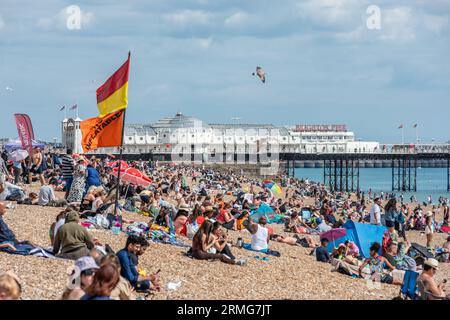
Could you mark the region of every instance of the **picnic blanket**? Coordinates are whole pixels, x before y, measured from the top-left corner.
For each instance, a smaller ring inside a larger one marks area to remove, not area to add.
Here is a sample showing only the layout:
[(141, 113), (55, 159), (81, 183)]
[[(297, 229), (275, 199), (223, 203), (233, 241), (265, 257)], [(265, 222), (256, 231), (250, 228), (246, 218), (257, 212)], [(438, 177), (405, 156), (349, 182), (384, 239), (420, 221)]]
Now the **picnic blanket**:
[(52, 259), (56, 259), (51, 250), (46, 249), (41, 247), (35, 247), (30, 244), (16, 244), (15, 246), (13, 242), (2, 242), (5, 243), (9, 243), (13, 245), (16, 249), (15, 251), (10, 249), (11, 248), (2, 248), (1, 247), (0, 252), (3, 252), (11, 254), (21, 255), (25, 256), (30, 255)]
[(154, 242), (173, 245), (181, 247), (189, 247), (191, 246), (184, 243), (184, 242), (176, 238), (175, 235), (170, 234), (162, 230), (149, 230), (147, 234), (147, 235), (150, 240)]

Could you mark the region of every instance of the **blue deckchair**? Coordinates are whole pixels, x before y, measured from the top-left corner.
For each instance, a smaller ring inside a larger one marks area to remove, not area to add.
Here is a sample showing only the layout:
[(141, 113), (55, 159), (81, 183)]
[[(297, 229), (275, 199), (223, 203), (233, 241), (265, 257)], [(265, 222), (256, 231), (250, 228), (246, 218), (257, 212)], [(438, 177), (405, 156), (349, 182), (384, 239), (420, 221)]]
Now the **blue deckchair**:
[(419, 275), (419, 273), (413, 271), (407, 270), (405, 273), (402, 286), (400, 292), (400, 296), (404, 299), (418, 300), (416, 299), (418, 298), (417, 291), (417, 279)]

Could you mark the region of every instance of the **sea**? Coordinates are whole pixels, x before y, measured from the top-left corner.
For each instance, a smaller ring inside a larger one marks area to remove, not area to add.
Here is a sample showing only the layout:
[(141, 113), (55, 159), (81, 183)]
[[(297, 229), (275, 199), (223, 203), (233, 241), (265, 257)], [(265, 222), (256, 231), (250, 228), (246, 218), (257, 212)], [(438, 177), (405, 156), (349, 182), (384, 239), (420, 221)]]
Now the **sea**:
[[(405, 201), (409, 201), (409, 198), (414, 194), (419, 202), (423, 202), (427, 201), (428, 195), (432, 196), (433, 203), (437, 203), (438, 198), (442, 196), (446, 198), (450, 198), (450, 192), (447, 191), (447, 168), (417, 168), (417, 192), (394, 192), (398, 196), (403, 193)], [(371, 189), (375, 193), (383, 192), (388, 193), (392, 192), (392, 168), (360, 168), (360, 189), (367, 192)], [(324, 183), (323, 168), (295, 168), (295, 178), (306, 179), (312, 181)]]

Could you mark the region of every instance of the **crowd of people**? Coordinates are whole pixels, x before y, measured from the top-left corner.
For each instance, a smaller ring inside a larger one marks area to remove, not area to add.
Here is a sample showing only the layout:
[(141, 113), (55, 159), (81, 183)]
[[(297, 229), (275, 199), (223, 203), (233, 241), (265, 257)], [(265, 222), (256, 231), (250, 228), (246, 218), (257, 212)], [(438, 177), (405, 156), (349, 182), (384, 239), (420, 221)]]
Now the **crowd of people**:
[[(108, 299), (135, 299), (140, 292), (145, 296), (162, 288), (157, 271), (149, 275), (139, 268), (139, 258), (150, 245), (149, 240), (190, 247), (185, 255), (200, 260), (217, 260), (227, 264), (245, 266), (248, 261), (235, 256), (237, 247), (277, 257), (281, 254), (270, 247), (270, 241), (309, 248), (318, 261), (330, 263), (334, 270), (355, 277), (376, 278), (385, 283), (394, 283), (394, 271), (417, 269), (416, 261), (407, 254), (411, 245), (407, 239), (406, 230), (425, 231), (428, 251), (434, 256), (424, 262), (421, 277), (426, 289), (436, 297), (445, 297), (443, 284), (436, 284), (433, 279), (439, 263), (448, 263), (450, 248), (450, 239), (436, 247), (432, 235), (449, 226), (448, 200), (439, 199), (439, 204), (426, 214), (418, 202), (405, 203), (403, 198), (394, 195), (366, 198), (364, 193), (360, 192), (353, 196), (346, 193), (332, 193), (322, 184), (281, 176), (279, 180), (284, 194), (275, 194), (261, 179), (248, 177), (228, 169), (214, 170), (199, 166), (166, 164), (150, 161), (115, 161), (111, 157), (99, 158), (73, 154), (69, 149), (65, 154), (46, 153), (36, 148), (31, 156), (17, 163), (9, 160), (5, 153), (0, 160), (0, 252), (28, 254), (38, 248), (41, 254), (75, 261), (68, 286), (62, 294), (61, 299), (101, 300)], [(14, 201), (19, 204), (62, 207), (49, 229), (51, 250), (45, 250), (27, 241), (19, 241), (1, 217), (8, 211), (5, 201)], [(341, 226), (348, 220), (387, 227), (382, 242), (372, 244), (369, 258), (362, 257), (358, 246), (351, 240), (329, 249), (330, 239), (318, 236)], [(116, 252), (107, 244), (101, 244), (89, 231), (92, 227), (128, 233), (124, 248)], [(0, 274), (0, 300), (3, 296), (20, 297), (20, 281), (11, 273)], [(128, 180), (118, 186), (116, 173), (119, 166), (136, 169), (141, 175), (140, 179)], [(228, 230), (243, 232), (252, 238), (249, 243), (244, 243), (241, 237), (235, 245), (227, 236)], [(122, 216), (125, 211), (148, 216), (148, 223), (136, 222)], [(40, 185), (39, 192), (25, 192), (35, 179)], [(276, 234), (273, 227), (274, 223), (283, 225), (283, 233)], [(305, 198), (314, 199), (314, 206), (305, 206)], [(438, 221), (437, 214), (441, 209), (444, 213), (442, 221)], [(58, 198), (55, 191), (63, 191), (65, 196)]]

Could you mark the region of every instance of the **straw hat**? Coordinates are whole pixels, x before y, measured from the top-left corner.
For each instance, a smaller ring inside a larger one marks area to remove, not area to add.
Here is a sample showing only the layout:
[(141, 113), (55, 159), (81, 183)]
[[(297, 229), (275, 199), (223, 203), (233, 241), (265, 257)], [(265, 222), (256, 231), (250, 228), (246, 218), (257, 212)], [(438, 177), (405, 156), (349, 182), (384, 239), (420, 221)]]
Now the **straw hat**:
[(424, 263), (424, 264), (433, 268), (438, 269), (439, 263), (436, 259), (432, 258), (428, 258)]

